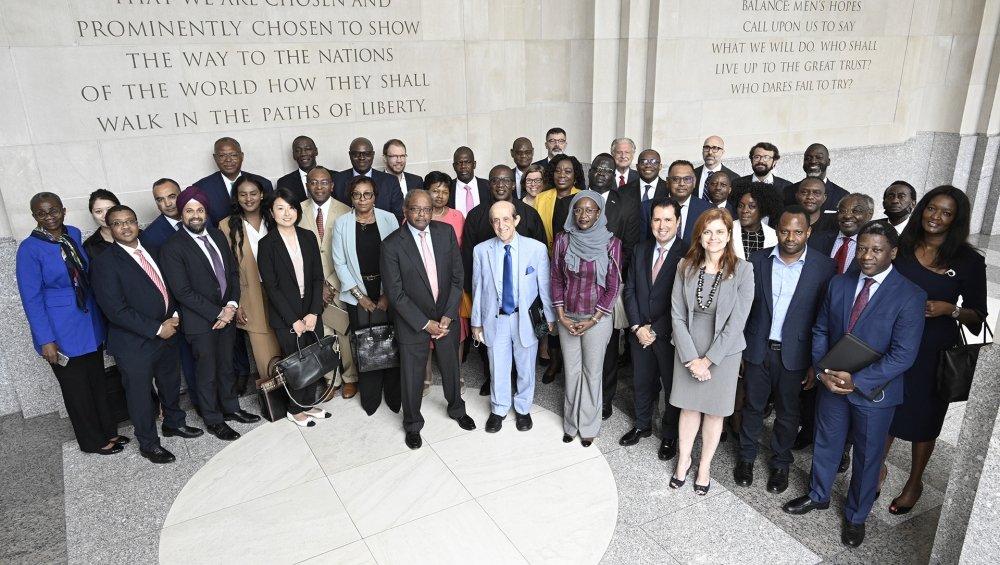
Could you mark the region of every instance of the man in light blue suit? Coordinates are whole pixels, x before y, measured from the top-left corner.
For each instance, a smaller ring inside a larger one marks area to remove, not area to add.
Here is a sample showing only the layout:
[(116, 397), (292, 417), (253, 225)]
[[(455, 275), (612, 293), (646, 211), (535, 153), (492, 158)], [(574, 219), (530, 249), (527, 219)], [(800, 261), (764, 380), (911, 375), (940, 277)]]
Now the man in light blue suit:
[[(550, 332), (554, 326), (555, 316), (551, 307), (549, 265), (546, 246), (533, 239), (519, 236), (515, 230), (520, 219), (510, 201), (497, 201), (490, 209), (490, 218), (496, 237), (478, 244), (473, 251), (472, 310), (471, 322), (473, 338), (487, 346), (492, 379), (491, 396), (491, 414), (484, 429), (493, 434), (501, 429), (503, 421), (513, 402), (518, 431), (526, 431), (532, 428), (530, 409), (533, 402), (535, 379), (535, 359), (538, 343), (528, 310), (536, 299), (540, 299)], [(509, 378), (512, 358), (517, 369), (517, 393), (512, 397)]]
[(816, 370), (816, 378), (821, 384), (817, 399), (814, 450), (809, 493), (786, 503), (783, 508), (786, 513), (799, 514), (829, 507), (833, 483), (846, 440), (852, 440), (855, 457), (847, 497), (841, 542), (850, 547), (858, 547), (865, 537), (865, 521), (878, 494), (881, 463), (895, 407), (903, 401), (903, 374), (915, 361), (923, 330), (927, 293), (892, 268), (898, 245), (898, 233), (885, 219), (867, 223), (859, 232), (855, 259), (862, 272), (837, 275), (831, 280), (813, 329), (812, 356), (815, 367), (848, 332), (882, 354), (878, 360), (852, 373), (833, 367)]

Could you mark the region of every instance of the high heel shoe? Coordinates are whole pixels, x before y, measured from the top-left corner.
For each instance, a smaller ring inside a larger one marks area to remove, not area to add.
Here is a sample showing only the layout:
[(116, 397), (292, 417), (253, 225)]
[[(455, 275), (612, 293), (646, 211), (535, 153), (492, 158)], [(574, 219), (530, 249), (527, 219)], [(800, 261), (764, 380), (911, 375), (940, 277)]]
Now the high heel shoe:
[(912, 504), (908, 506), (899, 505), (897, 501), (898, 501), (898, 497), (892, 500), (888, 509), (889, 513), (895, 515), (903, 515), (908, 514), (919, 500), (919, 496), (922, 495), (922, 486), (920, 492), (916, 501)]
[(592, 445), (593, 439), (594, 438), (581, 438), (581, 443), (582, 447), (586, 448)]
[(677, 479), (675, 476), (671, 476), (669, 483), (669, 488), (676, 490), (682, 488), (686, 482), (686, 477), (690, 470), (690, 464), (687, 470), (686, 470), (681, 479)]
[(550, 362), (543, 375), (542, 382), (544, 384), (549, 384), (554, 382), (556, 376), (562, 369), (562, 361), (561, 356), (552, 355)]
[(705, 496), (709, 491), (711, 483), (704, 485), (700, 485), (695, 482), (694, 485), (694, 491), (696, 495), (701, 496)]
[(565, 443), (569, 443), (573, 441), (573, 437), (568, 434), (564, 434), (562, 438), (562, 442)]

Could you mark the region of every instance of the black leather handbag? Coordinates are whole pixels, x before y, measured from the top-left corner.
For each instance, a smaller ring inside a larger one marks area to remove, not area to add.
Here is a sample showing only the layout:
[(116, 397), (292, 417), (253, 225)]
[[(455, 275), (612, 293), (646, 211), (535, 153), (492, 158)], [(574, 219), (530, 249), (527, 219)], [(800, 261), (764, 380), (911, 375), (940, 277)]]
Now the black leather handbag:
[(267, 420), (271, 422), (282, 420), (286, 417), (289, 397), (283, 385), (283, 379), (276, 376), (275, 366), (282, 358), (274, 357), (268, 364), (268, 375), (257, 379), (256, 384), (261, 415)]
[(544, 313), (544, 309), (540, 298), (536, 298), (529, 308), (529, 315), (534, 333), (537, 339), (540, 339), (549, 333), (549, 328)]
[[(394, 326), (390, 323), (371, 324), (371, 315), (369, 312), (369, 327), (354, 329), (349, 336), (354, 363), (359, 373), (399, 367), (399, 350)], [(359, 307), (358, 314), (365, 311)]]
[(314, 332), (310, 332), (318, 340), (304, 348), (300, 346), (300, 335), (296, 339), (297, 351), (284, 358), (275, 365), (275, 372), (283, 378), (284, 386), (293, 390), (300, 390), (314, 383), (327, 374), (340, 366), (339, 344), (335, 335), (325, 336), (321, 339)]
[(968, 344), (962, 325), (957, 321), (962, 342), (940, 352), (936, 378), (937, 394), (939, 398), (948, 402), (958, 402), (968, 400), (975, 370), (981, 348), (987, 345), (987, 334), (992, 341), (993, 334), (984, 317), (980, 315), (983, 325), (982, 335), (983, 339), (982, 343)]

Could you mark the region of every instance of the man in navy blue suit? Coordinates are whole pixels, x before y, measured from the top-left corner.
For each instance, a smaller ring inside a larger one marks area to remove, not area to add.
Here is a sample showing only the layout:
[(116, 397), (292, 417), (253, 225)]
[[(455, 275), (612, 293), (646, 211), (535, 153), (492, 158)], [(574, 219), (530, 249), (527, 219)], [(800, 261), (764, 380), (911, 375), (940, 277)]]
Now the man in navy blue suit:
[(799, 514), (829, 507), (832, 486), (846, 440), (850, 437), (855, 453), (841, 540), (848, 547), (858, 547), (864, 540), (866, 519), (877, 496), (882, 457), (895, 407), (903, 402), (903, 374), (915, 360), (924, 326), (925, 292), (892, 268), (898, 246), (898, 234), (886, 220), (867, 223), (860, 231), (856, 256), (861, 274), (842, 274), (832, 279), (813, 329), (812, 359), (815, 367), (848, 332), (882, 354), (878, 360), (853, 373), (831, 367), (815, 373), (822, 386), (818, 394), (814, 448), (809, 493), (786, 503), (783, 508), (786, 513)]
[(175, 460), (174, 455), (161, 446), (155, 427), (157, 412), (151, 400), (152, 382), (156, 381), (157, 395), (164, 411), (163, 436), (199, 437), (203, 430), (185, 425), (185, 412), (179, 409), (179, 383), (178, 356), (176, 347), (178, 327), (177, 306), (168, 290), (156, 261), (156, 253), (144, 248), (138, 240), (139, 229), (134, 210), (120, 204), (107, 211), (106, 220), (115, 243), (92, 261), (91, 274), (96, 299), (109, 323), (107, 340), (108, 352), (116, 358), (126, 393), (129, 416), (135, 428), (141, 455), (154, 463), (169, 463)]
[[(667, 184), (669, 192), (669, 196), (675, 199), (681, 207), (681, 214), (678, 225), (678, 234), (684, 241), (691, 241), (693, 227), (701, 213), (711, 208), (712, 205), (693, 194), (696, 183), (693, 164), (683, 159), (672, 162), (668, 169)], [(652, 200), (642, 202), (640, 221), (643, 222), (642, 230), (649, 238), (649, 221), (651, 216)]]
[(471, 148), (463, 146), (456, 149), (453, 156), (453, 168), (457, 176), (451, 181), (448, 206), (457, 210), (462, 213), (463, 217), (468, 217), (471, 211), (481, 204), (490, 202), (491, 193), (488, 181), (475, 175), (476, 161), (474, 153)]
[(376, 188), (375, 207), (392, 213), (401, 221), (403, 217), (403, 197), (399, 182), (394, 176), (372, 168), (375, 153), (371, 141), (366, 138), (361, 137), (353, 139), (349, 148), (349, 157), (352, 164), (351, 168), (337, 173), (333, 176), (334, 186), (334, 196), (348, 206), (352, 206), (349, 188), (351, 180), (356, 176), (366, 176), (372, 179)]
[(229, 215), (230, 211), (233, 186), (236, 180), (241, 176), (252, 178), (261, 186), (265, 194), (270, 194), (273, 190), (271, 181), (259, 175), (242, 170), (244, 154), (238, 141), (229, 137), (223, 137), (216, 141), (214, 145), (213, 158), (219, 170), (193, 183), (208, 197), (209, 218), (212, 226), (217, 226), (222, 219)]
[(815, 386), (814, 375), (811, 365), (811, 331), (830, 279), (835, 275), (835, 261), (806, 247), (810, 231), (808, 213), (798, 205), (785, 209), (779, 216), (777, 226), (778, 246), (757, 251), (750, 256), (754, 271), (755, 294), (749, 318), (744, 331), (747, 346), (743, 354), (746, 393), (741, 422), (739, 458), (733, 474), (737, 485), (749, 487), (753, 480), (753, 465), (759, 449), (758, 439), (763, 428), (764, 415), (769, 397), (774, 397), (775, 420), (771, 440), (772, 455), (769, 464), (770, 474), (767, 484), (768, 492), (781, 493), (788, 488), (788, 466), (793, 462), (792, 449), (799, 423), (799, 393), (801, 388), (811, 389)]

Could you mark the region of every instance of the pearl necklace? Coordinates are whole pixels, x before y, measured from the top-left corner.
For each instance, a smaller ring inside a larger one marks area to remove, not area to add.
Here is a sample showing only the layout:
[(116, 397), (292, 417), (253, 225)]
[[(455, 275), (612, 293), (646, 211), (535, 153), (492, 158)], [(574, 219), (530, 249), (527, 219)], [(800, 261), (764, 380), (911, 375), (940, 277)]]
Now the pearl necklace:
[(698, 282), (696, 292), (696, 297), (698, 305), (701, 310), (707, 310), (711, 305), (713, 303), (714, 297), (721, 282), (722, 274), (721, 268), (714, 276), (714, 278), (707, 301), (703, 301), (703, 295), (704, 279), (707, 267), (703, 266), (699, 269), (698, 276)]

